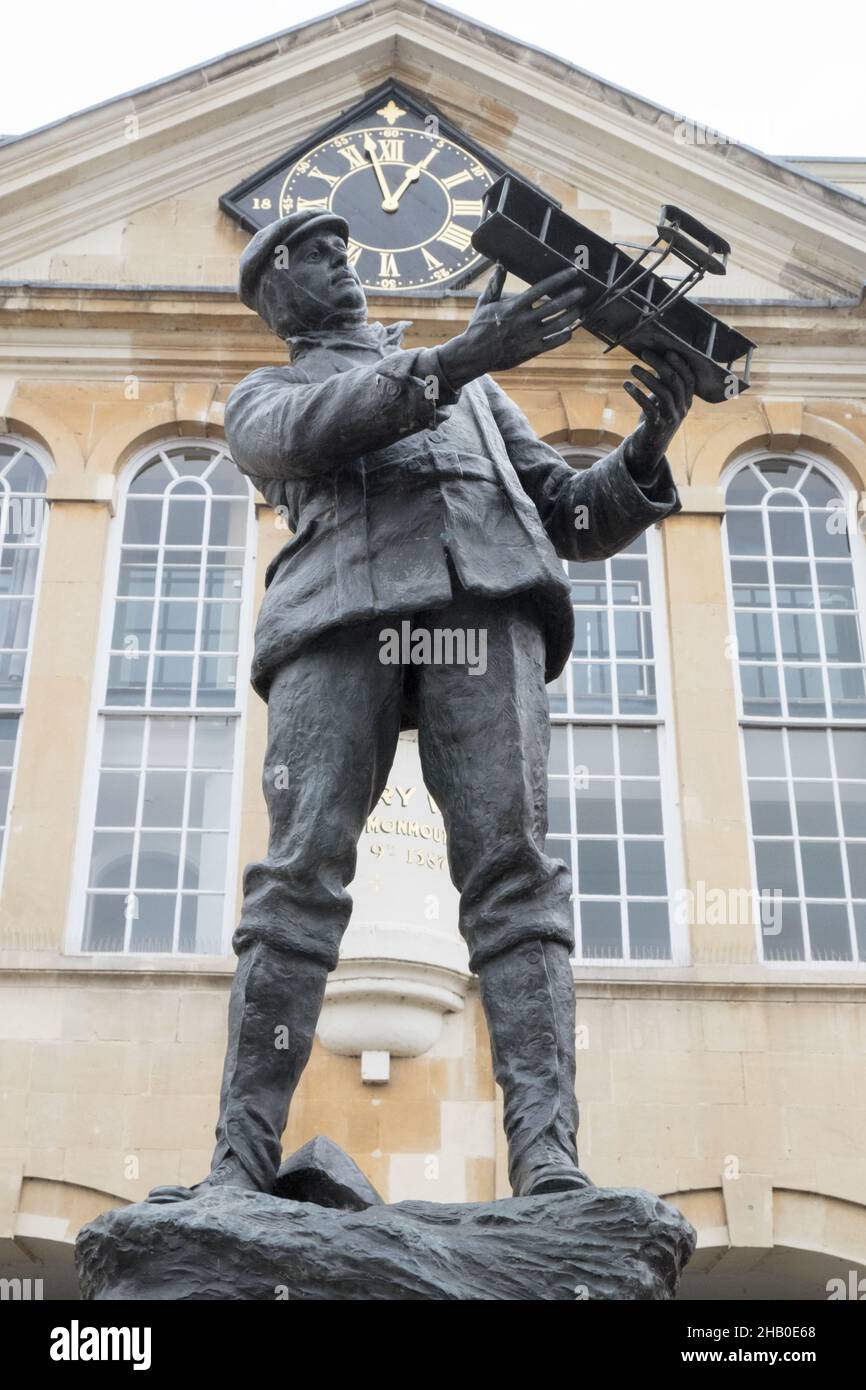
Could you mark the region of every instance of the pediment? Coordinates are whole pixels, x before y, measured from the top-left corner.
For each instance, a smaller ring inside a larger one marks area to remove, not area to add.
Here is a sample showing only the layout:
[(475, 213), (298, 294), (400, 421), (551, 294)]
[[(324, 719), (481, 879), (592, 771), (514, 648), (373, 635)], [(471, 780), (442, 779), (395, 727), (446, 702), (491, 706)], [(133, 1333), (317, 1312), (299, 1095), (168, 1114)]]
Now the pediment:
[(225, 286), (235, 283), (237, 258), (249, 234), (218, 204), (221, 196), (337, 118), (390, 78), (405, 84), (494, 158), (540, 186), (570, 213), (616, 241), (642, 241), (651, 233), (660, 204), (673, 201), (719, 231), (734, 246), (728, 276), (717, 293), (720, 299), (828, 299), (859, 296), (866, 276), (866, 201), (792, 166), (743, 147), (689, 144), (671, 113), (539, 51), (422, 0), (385, 0), (374, 7), (361, 3), (0, 146), (0, 279), (93, 284)]

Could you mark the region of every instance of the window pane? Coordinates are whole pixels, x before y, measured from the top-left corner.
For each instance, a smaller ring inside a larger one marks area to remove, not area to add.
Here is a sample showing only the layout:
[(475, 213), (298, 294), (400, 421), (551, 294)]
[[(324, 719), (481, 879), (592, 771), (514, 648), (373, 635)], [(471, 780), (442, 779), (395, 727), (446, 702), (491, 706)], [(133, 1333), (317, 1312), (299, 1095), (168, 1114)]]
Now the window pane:
[(620, 881), (617, 844), (615, 840), (580, 840), (578, 846), (578, 890), (581, 895), (599, 894), (606, 895), (617, 895), (620, 890)]
[(590, 779), (586, 788), (577, 788), (575, 794), (577, 817), (577, 829), (579, 834), (615, 834), (617, 830), (615, 784), (612, 780)]
[(149, 831), (141, 834), (136, 880), (137, 888), (157, 889), (174, 888), (178, 885), (179, 864), (181, 837), (179, 832)]
[(129, 497), (126, 506), (123, 539), (125, 545), (150, 545), (155, 546), (159, 544), (163, 504), (161, 500), (146, 500), (139, 498)]
[(131, 885), (132, 860), (134, 841), (133, 833), (121, 832), (94, 832), (93, 847), (90, 869), (89, 886), (96, 888), (122, 888), (128, 890)]
[(202, 544), (204, 535), (205, 507), (205, 498), (172, 497), (168, 506), (168, 514), (165, 541), (167, 545), (197, 546)]
[(726, 531), (729, 550), (732, 555), (750, 556), (764, 554), (766, 549), (761, 515), (757, 513), (741, 512), (729, 510), (726, 516)]
[(113, 719), (105, 722), (102, 751), (102, 764), (106, 767), (137, 767), (141, 764), (144, 728), (145, 724), (144, 719)]
[(769, 607), (771, 602), (767, 562), (755, 561), (734, 560), (731, 565), (733, 591), (735, 605), (746, 607)]
[(229, 774), (214, 772), (192, 772), (191, 779), (189, 817), (189, 825), (206, 829), (227, 829), (229, 822), (231, 779)]
[(639, 960), (669, 960), (671, 956), (669, 913), (667, 905), (658, 903), (635, 901), (628, 905), (628, 929), (631, 959)]
[(127, 895), (112, 893), (106, 894), (100, 893), (87, 895), (82, 946), (83, 951), (102, 952), (123, 951), (126, 925)]
[(746, 729), (744, 733), (748, 768), (750, 775), (762, 777), (772, 777), (785, 776), (786, 769), (782, 731), (766, 729)]
[(188, 651), (193, 650), (198, 608), (197, 604), (187, 601), (164, 601), (160, 603), (155, 645), (158, 650), (169, 651), (177, 650)]
[(110, 827), (132, 826), (135, 822), (138, 788), (138, 776), (133, 773), (103, 771), (100, 777), (96, 814), (96, 825)]
[(800, 850), (803, 870), (804, 890), (805, 897), (830, 898), (840, 898), (846, 896), (842, 872), (841, 847), (837, 842), (826, 842), (802, 840)]
[(150, 720), (150, 732), (148, 748), (147, 763), (150, 768), (168, 769), (185, 767), (187, 762), (189, 739), (189, 721), (185, 719), (168, 719), (163, 718)]
[(781, 702), (779, 696), (779, 684), (777, 667), (767, 665), (744, 665), (740, 669), (744, 713), (765, 717), (781, 715)]
[(749, 784), (751, 815), (753, 833), (760, 835), (791, 835), (792, 826), (787, 786), (786, 782), (750, 780)]
[(807, 907), (807, 918), (809, 935), (813, 959), (817, 960), (844, 961), (852, 959), (852, 944), (847, 910), (844, 906), (824, 903), (818, 904), (811, 903)]
[(789, 754), (793, 775), (803, 777), (831, 777), (831, 770), (827, 732), (823, 730), (791, 730), (788, 734)]
[(142, 821), (144, 826), (165, 827), (180, 827), (183, 822), (183, 809), (185, 774), (181, 772), (148, 771), (146, 775)]
[(222, 949), (222, 939), (223, 895), (193, 896), (185, 893), (182, 898), (179, 951), (186, 953), (207, 954), (219, 954)]
[(590, 960), (597, 958), (620, 959), (623, 955), (623, 941), (620, 904), (616, 902), (594, 902), (590, 900), (581, 902), (580, 909), (582, 948), (583, 958)]
[(831, 782), (796, 782), (794, 786), (798, 831), (800, 835), (833, 836), (838, 834), (833, 785)]
[(141, 893), (134, 896), (137, 911), (133, 914), (130, 947), (130, 951), (150, 953), (159, 952), (163, 953), (172, 951), (176, 895), (168, 893)]
[(578, 727), (573, 731), (575, 767), (585, 766), (590, 775), (612, 775), (614, 771), (613, 748), (613, 730), (609, 728)]
[(151, 698), (153, 704), (161, 707), (178, 706), (190, 705), (193, 670), (193, 657), (159, 655), (154, 658), (154, 668)]
[(184, 870), (183, 887), (187, 889), (210, 890), (221, 891), (225, 885), (228, 838), (226, 834), (216, 833), (201, 833), (190, 831), (187, 836)]
[(657, 733), (654, 729), (636, 729), (620, 727), (618, 734), (620, 761), (620, 771), (623, 776), (658, 776), (659, 772)]
[(234, 720), (208, 719), (196, 719), (193, 760), (194, 767), (207, 768), (230, 769), (232, 765), (233, 745), (235, 726)]
[(627, 833), (654, 834), (661, 834), (663, 830), (660, 788), (659, 782), (623, 780), (622, 787), (623, 830)]
[(755, 840), (755, 852), (759, 894), (779, 893), (783, 896), (793, 897), (799, 894), (793, 844), (785, 841), (776, 842)]
[(665, 896), (667, 891), (665, 868), (664, 845), (658, 840), (625, 840), (626, 881), (627, 891), (630, 895), (661, 897)]

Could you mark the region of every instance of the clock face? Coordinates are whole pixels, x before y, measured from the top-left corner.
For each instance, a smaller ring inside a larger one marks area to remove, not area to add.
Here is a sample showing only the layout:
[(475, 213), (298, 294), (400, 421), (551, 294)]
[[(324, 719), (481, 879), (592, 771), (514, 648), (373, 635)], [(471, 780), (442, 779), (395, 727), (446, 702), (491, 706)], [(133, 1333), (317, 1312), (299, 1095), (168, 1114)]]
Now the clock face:
[(349, 256), (364, 287), (375, 292), (433, 287), (466, 274), (483, 260), (471, 244), (471, 235), (481, 218), (483, 196), (494, 180), (489, 170), (471, 153), (452, 140), (411, 126), (382, 124), (351, 129), (316, 146), (289, 169), (279, 194), (279, 216), (309, 207), (331, 211), (345, 218), (350, 228)]
[(341, 215), (349, 225), (349, 254), (365, 290), (382, 294), (450, 287), (473, 278), (488, 262), (471, 245), (471, 235), (481, 220), (483, 196), (506, 170), (503, 165), (393, 80), (366, 97), (351, 111), (220, 198), (222, 208), (251, 231), (300, 209), (315, 208)]

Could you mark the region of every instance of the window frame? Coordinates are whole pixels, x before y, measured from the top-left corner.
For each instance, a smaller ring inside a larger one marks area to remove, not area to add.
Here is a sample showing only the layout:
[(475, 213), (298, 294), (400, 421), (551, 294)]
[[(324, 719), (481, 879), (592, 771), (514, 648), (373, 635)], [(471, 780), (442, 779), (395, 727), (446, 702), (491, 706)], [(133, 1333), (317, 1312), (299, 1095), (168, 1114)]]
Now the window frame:
[(157, 964), (163, 969), (167, 961), (200, 961), (214, 958), (212, 954), (177, 951), (96, 951), (84, 949), (83, 942), (92, 842), (100, 776), (104, 729), (108, 719), (230, 718), (235, 725), (227, 850), (227, 865), (219, 958), (228, 956), (236, 917), (235, 899), (237, 894), (244, 773), (244, 748), (250, 692), (249, 672), (254, 648), (253, 620), (255, 597), (259, 526), (255, 490), (247, 480), (249, 502), (240, 609), (235, 703), (232, 707), (122, 706), (106, 705), (104, 697), (108, 679), (123, 536), (130, 485), (147, 463), (156, 462), (161, 453), (180, 448), (205, 448), (232, 458), (226, 439), (179, 435), (160, 438), (134, 452), (115, 478), (116, 509), (110, 525), (106, 552), (86, 742), (86, 754), (63, 951), (65, 955), (127, 963)]
[(43, 469), (46, 476), (46, 485), (43, 497), (43, 522), (39, 543), (33, 595), (33, 605), (28, 636), (28, 642), (21, 684), (21, 699), (16, 705), (0, 703), (0, 711), (3, 715), (17, 714), (18, 722), (6, 813), (5, 831), (0, 849), (0, 901), (4, 885), (8, 848), (14, 812), (22, 740), (21, 736), (29, 689), (36, 629), (40, 613), (42, 582), (50, 532), (50, 517), (52, 505), (48, 498), (48, 490), (51, 476), (57, 471), (55, 462), (46, 448), (14, 432), (0, 435), (0, 444), (11, 444), (30, 454)]
[[(670, 959), (641, 959), (583, 956), (576, 951), (572, 966), (585, 971), (683, 968), (691, 963), (691, 945), (688, 921), (683, 922), (675, 908), (686, 887), (682, 811), (676, 737), (664, 544), (660, 523), (651, 524), (646, 530), (648, 571), (651, 601), (649, 609), (652, 627), (657, 712), (653, 715), (630, 714), (590, 715), (550, 711), (550, 726), (631, 728), (656, 728), (659, 763), (659, 775), (671, 950)], [(585, 468), (608, 456), (610, 448), (566, 444), (556, 448), (565, 463), (579, 471), (578, 460), (586, 460)], [(571, 851), (572, 876), (577, 900), (577, 833), (572, 833), (567, 840)], [(623, 836), (616, 835), (621, 888), (625, 887)], [(622, 890), (618, 901), (628, 902), (628, 894)], [(568, 562), (562, 561), (566, 576)]]
[[(831, 715), (822, 717), (745, 715), (736, 638), (736, 607), (734, 601), (732, 563), (726, 525), (721, 525), (721, 538), (729, 621), (729, 637), (733, 639), (734, 689), (738, 730), (738, 740), (744, 815), (753, 901), (759, 902), (757, 858), (751, 810), (745, 732), (747, 728), (775, 730), (820, 730), (851, 729), (866, 732), (866, 720), (833, 719)], [(736, 474), (749, 464), (757, 465), (782, 459), (814, 465), (839, 489), (847, 518), (851, 496), (855, 499), (855, 517), (862, 515), (857, 504), (863, 494), (837, 463), (808, 448), (789, 450), (762, 447), (738, 454), (720, 473), (718, 485), (725, 502), (724, 519), (727, 515), (727, 490)], [(775, 971), (803, 970), (864, 972), (866, 960), (817, 960), (811, 956), (806, 897), (798, 897), (806, 955), (800, 960), (773, 960), (766, 957), (760, 919), (754, 923), (758, 963), (764, 968)], [(862, 649), (866, 658), (866, 534), (858, 529), (863, 544), (850, 546), (855, 597)], [(839, 805), (839, 779), (837, 773), (832, 780), (837, 817)], [(789, 805), (791, 780), (787, 775), (784, 784)], [(837, 900), (848, 908), (854, 899), (846, 897)], [(807, 557), (812, 572), (814, 556)], [(792, 838), (798, 843), (804, 838), (798, 834)], [(844, 844), (844, 833), (840, 830), (840, 842)], [(790, 764), (786, 753), (786, 768)]]

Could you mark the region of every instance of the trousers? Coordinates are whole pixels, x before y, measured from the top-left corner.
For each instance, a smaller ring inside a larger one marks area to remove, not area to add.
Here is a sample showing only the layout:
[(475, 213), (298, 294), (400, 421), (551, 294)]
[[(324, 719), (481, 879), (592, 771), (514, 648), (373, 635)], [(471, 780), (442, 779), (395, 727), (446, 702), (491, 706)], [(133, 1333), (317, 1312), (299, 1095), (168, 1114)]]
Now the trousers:
[(563, 864), (543, 853), (547, 824), (547, 765), (550, 735), (543, 632), (529, 595), (487, 598), (460, 590), (447, 606), (412, 616), (412, 631), (474, 631), (474, 651), (486, 642), (486, 669), (469, 661), (403, 665), (383, 661), (383, 632), (400, 628), (407, 615), (345, 627), (313, 642), (278, 670), (269, 690), (267, 748), (262, 781), (271, 826), (266, 856), (246, 866), (242, 912), (232, 943), (238, 955), (255, 942), (310, 958), (333, 970), (353, 905), (347, 886), (355, 875), (358, 839), (387, 782), (401, 727), (416, 727), (423, 778), (444, 817), (450, 875), (460, 895), (459, 928), (468, 946), (471, 970), (526, 940), (551, 940), (574, 948), (570, 874)]

